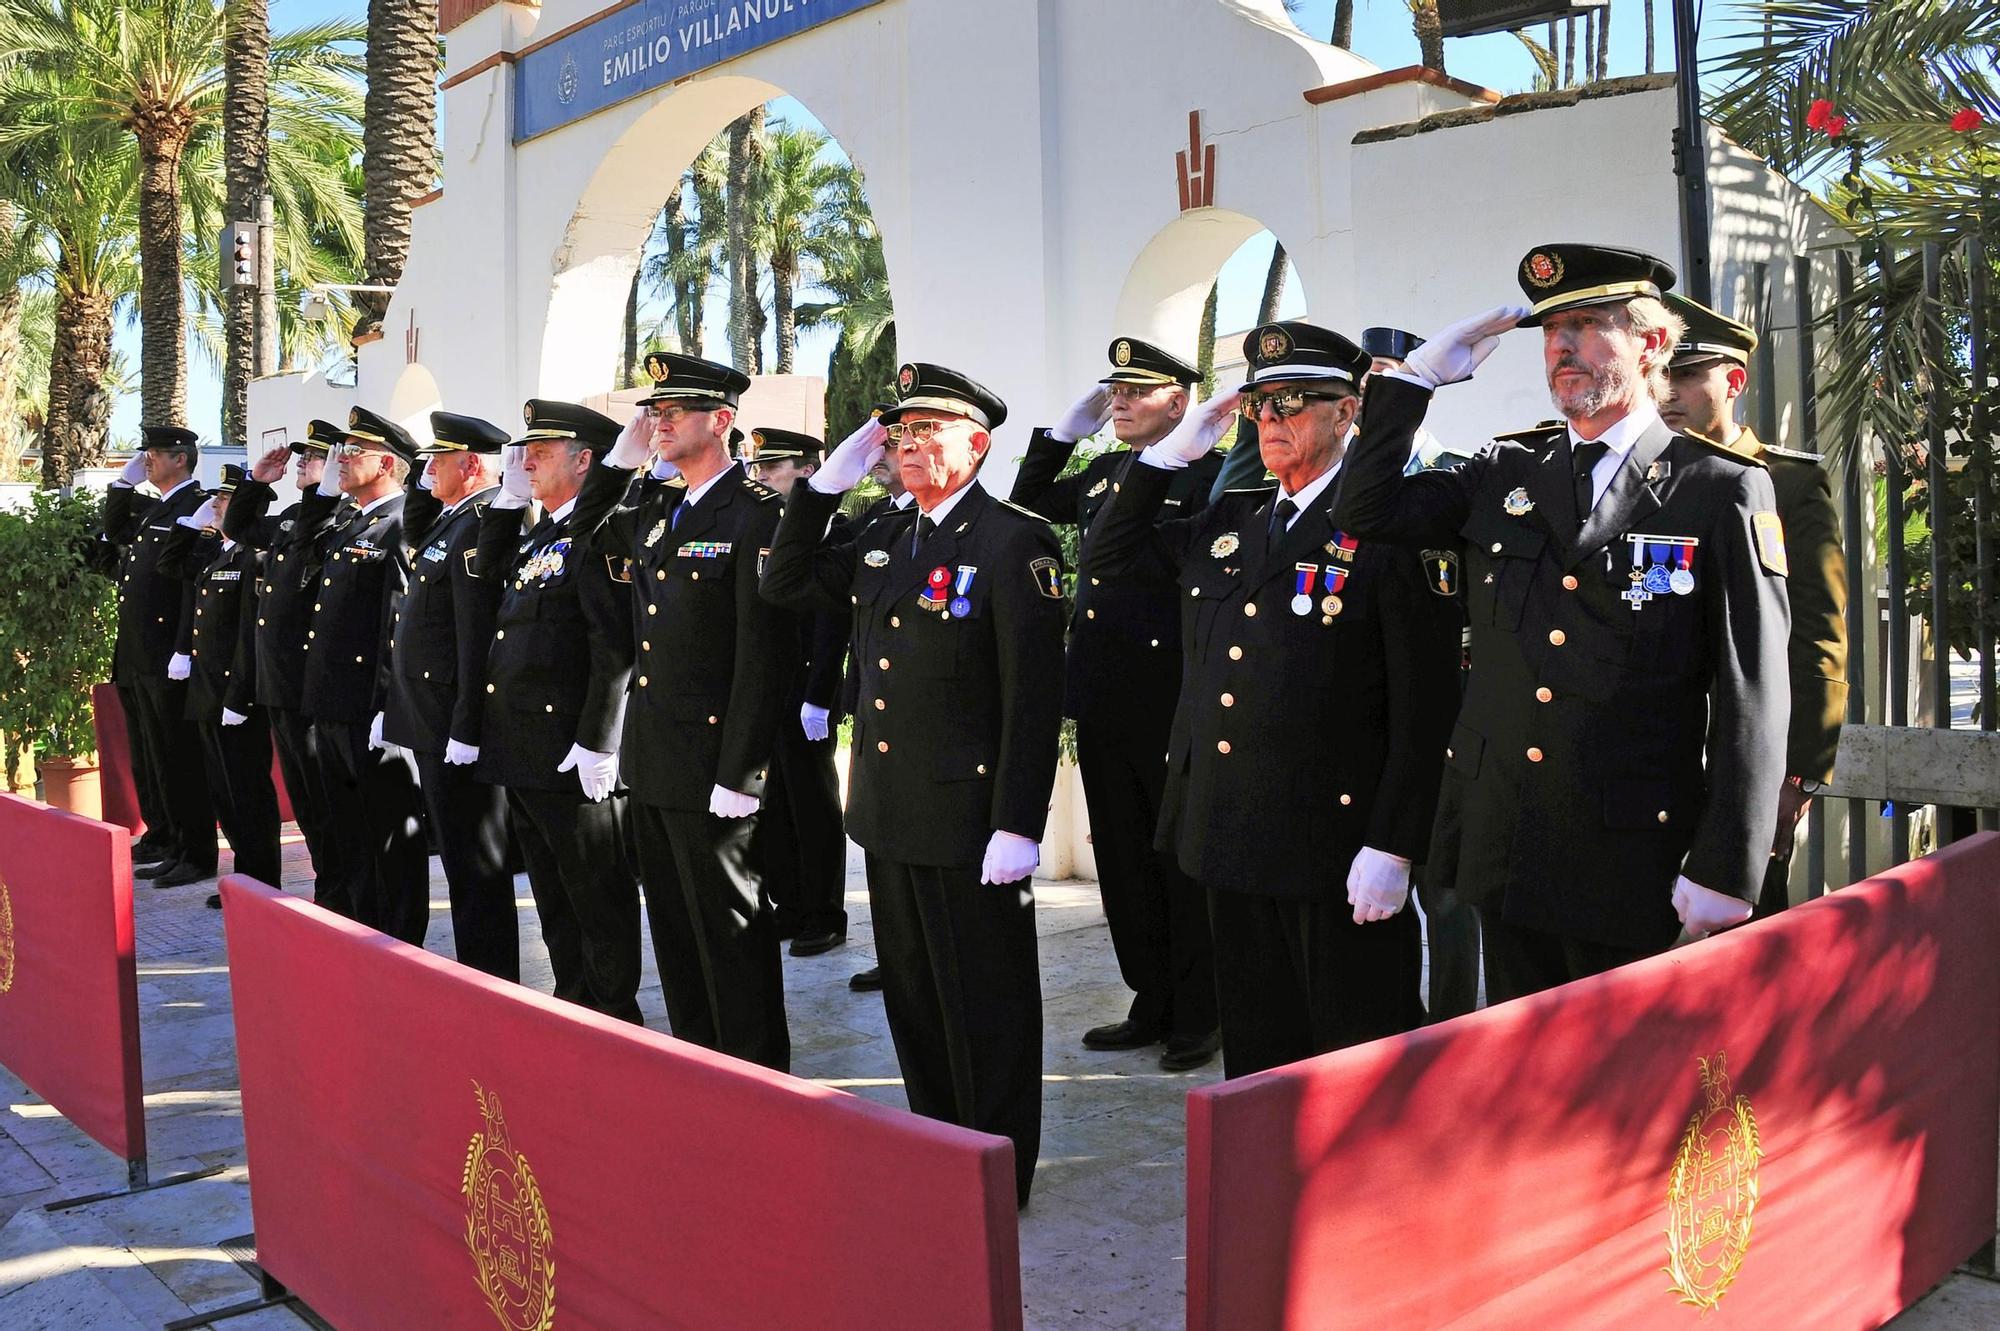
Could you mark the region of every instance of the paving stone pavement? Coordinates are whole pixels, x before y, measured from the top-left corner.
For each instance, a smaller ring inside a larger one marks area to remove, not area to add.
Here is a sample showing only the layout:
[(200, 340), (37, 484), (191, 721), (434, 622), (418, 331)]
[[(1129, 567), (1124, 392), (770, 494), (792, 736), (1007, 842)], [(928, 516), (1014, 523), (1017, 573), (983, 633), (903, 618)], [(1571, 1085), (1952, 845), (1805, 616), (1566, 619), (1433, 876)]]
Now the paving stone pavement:
[[(0, 1325), (6, 1331), (128, 1331), (254, 1298), (256, 1284), (216, 1245), (252, 1229), (220, 914), (202, 906), (212, 883), (158, 891), (138, 883), (134, 902), (152, 1175), (223, 1166), (224, 1172), (196, 1182), (48, 1214), (43, 1202), (123, 1187), (125, 1169), (3, 1070), (0, 1074)], [(1175, 1328), (1184, 1318), (1184, 1099), (1188, 1090), (1219, 1078), (1219, 1065), (1185, 1075), (1160, 1072), (1153, 1051), (1096, 1053), (1076, 1042), (1083, 1028), (1123, 1016), (1125, 1001), (1093, 883), (1036, 883), (1045, 1011), (1044, 1135), (1034, 1200), (1019, 1222), (1026, 1321), (1031, 1328)], [(848, 975), (873, 964), (860, 853), (851, 850), (848, 894), (852, 942), (821, 957), (785, 960), (796, 1074), (901, 1108), (902, 1090), (878, 995), (848, 991)], [(2000, 1327), (2000, 1285), (1961, 1274), (1892, 1324), (1900, 1331), (1967, 1331)], [(525, 982), (548, 992), (552, 984), (525, 878), (518, 880)], [(225, 1331), (297, 1331), (308, 1324), (289, 1310), (276, 1309), (219, 1323)], [(448, 907), (442, 875), (433, 859), (431, 951), (451, 955)], [(640, 1004), (649, 1027), (667, 1029), (649, 941)], [(311, 875), (302, 844), (292, 835), (285, 846), (287, 884), (298, 893)]]

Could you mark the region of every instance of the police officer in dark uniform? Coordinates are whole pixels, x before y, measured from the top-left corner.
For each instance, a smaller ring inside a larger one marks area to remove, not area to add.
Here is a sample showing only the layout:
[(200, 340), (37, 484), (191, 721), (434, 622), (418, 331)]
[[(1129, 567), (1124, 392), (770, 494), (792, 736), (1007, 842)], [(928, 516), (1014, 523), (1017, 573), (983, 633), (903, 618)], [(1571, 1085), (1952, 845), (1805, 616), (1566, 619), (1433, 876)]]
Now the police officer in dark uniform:
[(474, 565), (483, 514), (497, 491), (499, 451), (510, 440), (507, 432), (479, 418), (438, 411), (430, 414), (432, 441), (417, 450), (423, 471), (405, 491), (403, 532), (413, 560), (409, 589), (396, 616), (382, 737), (414, 753), (420, 789), (448, 886), (457, 961), (502, 979), (519, 980), (519, 930), (513, 879), (507, 863), (505, 798), (500, 788), (475, 774), (482, 743), (487, 662), (501, 590), (500, 580), (481, 576)]
[[(797, 666), (797, 642), (784, 615), (757, 596), (757, 575), (771, 547), (781, 508), (777, 491), (750, 478), (726, 450), (739, 396), (750, 379), (732, 368), (689, 356), (657, 352), (646, 359), (655, 386), (608, 455), (592, 466), (568, 523), (592, 554), (630, 561), (639, 640), (620, 768), (633, 796), (630, 816), (668, 1016), (677, 1037), (785, 1071), (790, 1051), (778, 941), (753, 843), (780, 716), (783, 683)], [(632, 506), (624, 503), (632, 475), (655, 451), (680, 473)]]
[(342, 880), (328, 898), (350, 902), (357, 921), (420, 947), (428, 924), (427, 854), (422, 828), (423, 811), (412, 755), (380, 734), (395, 616), (406, 592), (411, 570), (402, 524), (403, 486), (416, 458), (416, 442), (402, 426), (359, 406), (351, 411), (344, 437), (317, 488), (322, 496), (344, 492), (353, 506), (329, 532), (326, 558), (306, 636), (303, 705), (314, 726), (313, 740), (328, 798), (331, 835), (348, 843), (335, 864)]
[[(1063, 609), (1061, 547), (1045, 519), (989, 495), (974, 479), (1007, 409), (999, 397), (962, 374), (937, 365), (907, 364), (898, 371), (899, 403), (849, 436), (789, 502), (765, 581), (765, 596), (795, 611), (850, 606), (860, 685), (850, 776), (848, 830), (864, 851), (889, 1024), (912, 1111), (1013, 1139), (1019, 1203), (1027, 1203), (1040, 1142), (1041, 998), (1031, 885), (1057, 760)], [(840, 495), (865, 475), (886, 441), (891, 442), (914, 505), (842, 538), (827, 534)]]
[(1745, 389), (1758, 338), (1753, 329), (1694, 301), (1670, 294), (1665, 302), (1688, 326), (1669, 367), (1670, 394), (1660, 413), (1670, 428), (1706, 438), (1762, 463), (1770, 474), (1791, 570), (1787, 583), (1792, 628), (1788, 646), (1791, 709), (1776, 837), (1755, 914), (1761, 918), (1785, 909), (1796, 826), (1815, 793), (1831, 777), (1847, 705), (1846, 567), (1836, 500), (1819, 455), (1763, 443), (1752, 429), (1735, 421), (1734, 405)]
[[(618, 779), (618, 752), (633, 659), (631, 570), (625, 558), (586, 554), (568, 525), (575, 499), (595, 459), (610, 448), (620, 431), (616, 422), (576, 403), (529, 400), (522, 442), (508, 449), (500, 487), (481, 518), (476, 571), (502, 588), (484, 686), (484, 736), (475, 775), (505, 789), (509, 820), (527, 868), (559, 997), (636, 1024), (641, 1018), (636, 996), (641, 974), (638, 885), (626, 849), (627, 796)], [(530, 515), (530, 499), (542, 506), (539, 516)]]
[[(158, 569), (161, 552), (179, 517), (191, 515), (208, 497), (192, 477), (200, 455), (195, 433), (180, 426), (145, 426), (142, 447), (107, 490), (104, 514), (104, 540), (122, 552), (118, 573), (118, 629), (112, 673), (127, 715), (135, 777), (152, 844), (142, 850), (160, 858), (151, 866), (135, 870), (135, 878), (152, 878), (156, 887), (180, 886), (215, 876), (217, 860), (215, 811), (206, 783), (191, 778), (203, 768), (198, 727), (185, 716), (190, 659), (177, 649), (183, 625), (193, 617), (194, 585)], [(134, 487), (149, 479), (162, 497), (140, 496)]]
[[(797, 667), (786, 683), (764, 813), (759, 822), (759, 853), (781, 937), (791, 937), (790, 954), (796, 958), (822, 954), (846, 942), (848, 920), (845, 909), (846, 843), (835, 760), (850, 620), (844, 612), (820, 611), (793, 616), (798, 642)], [(821, 464), (824, 441), (799, 432), (767, 427), (751, 431), (751, 470), (757, 479), (786, 497)], [(836, 513), (831, 522), (834, 530), (845, 531), (847, 521)]]
[[(178, 518), (160, 559), (161, 570), (184, 578), (196, 587), (195, 607), (179, 647), (191, 660), (186, 714), (200, 732), (207, 783), (214, 797), (217, 815), (234, 854), (234, 871), (275, 886), (280, 882), (279, 809), (271, 777), (272, 745), (267, 718), (255, 702), (255, 661), (254, 600), (262, 557), (257, 550), (224, 537), (216, 527), (247, 475), (241, 465), (225, 464), (219, 485), (195, 514)], [(211, 895), (207, 904), (219, 909), (220, 897)]]
[[(1461, 541), (1473, 636), (1466, 700), (1448, 748), (1439, 827), (1427, 868), (1479, 906), (1489, 1002), (1504, 1001), (1665, 949), (1683, 928), (1695, 938), (1746, 919), (1764, 876), (1783, 765), (1787, 713), (1785, 551), (1769, 476), (1755, 461), (1667, 428), (1656, 411), (1681, 323), (1659, 300), (1675, 275), (1661, 260), (1633, 250), (1571, 244), (1539, 246), (1522, 259), (1518, 276), (1531, 304), (1492, 311), (1437, 333), (1398, 370), (1373, 381), (1361, 439), (1351, 454), (1337, 519), (1357, 535), (1424, 546)], [(1545, 376), (1565, 425), (1501, 440), (1489, 454), (1454, 470), (1401, 474), (1433, 389), (1466, 378), (1517, 321), (1542, 326)]]
[[(1205, 890), (1213, 929), (1226, 1072), (1235, 1077), (1419, 1025), (1421, 944), (1415, 912), (1405, 910), (1411, 861), (1420, 857), (1431, 824), (1443, 741), (1458, 664), (1456, 622), (1448, 600), (1427, 587), (1417, 555), (1391, 545), (1357, 541), (1331, 518), (1346, 444), (1369, 359), (1340, 333), (1294, 321), (1261, 326), (1245, 339), (1251, 378), (1239, 391), (1202, 407), (1167, 439), (1140, 454), (1095, 526), (1083, 557), (1109, 580), (1137, 576), (1171, 579), (1180, 587), (1184, 673), (1167, 753), (1167, 784), (1158, 841)], [(1259, 448), (1276, 484), (1229, 492), (1203, 514), (1159, 524), (1157, 516), (1178, 464), (1206, 457), (1239, 401), (1258, 422)]]
[[(1125, 1020), (1089, 1029), (1082, 1037), (1087, 1049), (1129, 1049), (1166, 1041), (1160, 1064), (1167, 1071), (1189, 1070), (1211, 1061), (1220, 1042), (1211, 939), (1202, 890), (1182, 873), (1172, 853), (1153, 846), (1166, 777), (1165, 752), (1181, 678), (1179, 589), (1166, 569), (1136, 569), (1113, 579), (1079, 559), (1064, 681), (1064, 711), (1076, 721), (1077, 751), (1104, 911), (1122, 976), (1134, 995)], [(1015, 480), (1012, 500), (1056, 523), (1074, 524), (1084, 549), (1091, 526), (1139, 452), (1166, 437), (1184, 417), (1200, 372), (1158, 346), (1122, 336), (1109, 344), (1110, 371), (1055, 427), (1035, 430)], [(1173, 474), (1160, 507), (1162, 520), (1191, 516), (1205, 508), (1225, 454), (1215, 450)], [(1108, 422), (1125, 448), (1103, 452), (1074, 476), (1061, 476), (1079, 439), (1099, 433)]]

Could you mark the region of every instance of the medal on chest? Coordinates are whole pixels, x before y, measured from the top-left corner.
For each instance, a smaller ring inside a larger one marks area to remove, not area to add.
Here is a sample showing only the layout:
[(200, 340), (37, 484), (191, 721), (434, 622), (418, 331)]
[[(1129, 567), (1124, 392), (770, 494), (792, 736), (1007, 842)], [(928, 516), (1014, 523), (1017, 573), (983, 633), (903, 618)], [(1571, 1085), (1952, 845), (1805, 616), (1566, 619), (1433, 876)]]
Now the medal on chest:
[(1632, 550), (1630, 586), (1619, 595), (1636, 612), (1655, 597), (1669, 594), (1681, 596), (1692, 594), (1697, 586), (1692, 567), (1698, 538), (1630, 533), (1626, 538)]
[(977, 571), (976, 566), (958, 566), (957, 575), (953, 584), (953, 596), (950, 602), (949, 613), (953, 618), (965, 618), (970, 614), (972, 607), (969, 593)]
[(941, 611), (947, 607), (952, 579), (950, 570), (944, 566), (937, 566), (927, 575), (925, 591), (918, 598), (918, 606), (925, 611)]

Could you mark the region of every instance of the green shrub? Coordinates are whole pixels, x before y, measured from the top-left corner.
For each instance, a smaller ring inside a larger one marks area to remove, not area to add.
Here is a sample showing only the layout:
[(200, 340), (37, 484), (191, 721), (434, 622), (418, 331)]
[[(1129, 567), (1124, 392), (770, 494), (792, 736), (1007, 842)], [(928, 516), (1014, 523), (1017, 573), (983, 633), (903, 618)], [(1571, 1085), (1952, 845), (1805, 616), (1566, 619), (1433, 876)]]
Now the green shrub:
[(99, 496), (38, 491), (26, 509), (0, 512), (0, 734), (9, 763), (21, 749), (37, 748), (45, 758), (75, 759), (94, 753), (90, 689), (110, 677), (116, 626), (115, 583), (92, 566), (105, 552), (93, 549), (102, 514)]

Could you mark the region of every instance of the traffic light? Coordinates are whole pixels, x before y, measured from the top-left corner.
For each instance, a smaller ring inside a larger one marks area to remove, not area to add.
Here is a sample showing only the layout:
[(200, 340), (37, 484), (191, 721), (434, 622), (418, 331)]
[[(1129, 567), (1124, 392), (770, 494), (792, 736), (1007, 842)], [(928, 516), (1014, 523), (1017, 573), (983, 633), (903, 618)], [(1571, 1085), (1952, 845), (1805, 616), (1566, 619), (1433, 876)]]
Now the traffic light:
[(226, 287), (257, 287), (259, 278), (258, 241), (258, 228), (254, 222), (235, 222), (226, 226), (221, 234), (222, 268), (222, 285)]

